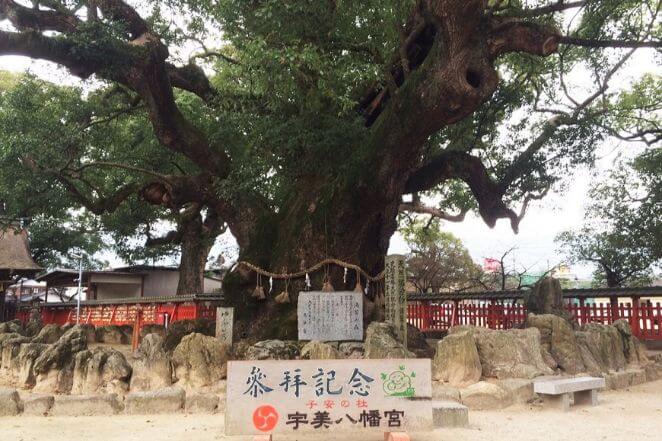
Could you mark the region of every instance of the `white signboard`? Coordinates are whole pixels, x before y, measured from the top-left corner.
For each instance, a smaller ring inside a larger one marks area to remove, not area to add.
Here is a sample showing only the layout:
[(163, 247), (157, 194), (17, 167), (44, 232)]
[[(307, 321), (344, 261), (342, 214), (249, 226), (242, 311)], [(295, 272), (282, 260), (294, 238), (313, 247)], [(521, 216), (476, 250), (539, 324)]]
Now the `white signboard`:
[(297, 305), (298, 321), (298, 340), (318, 340), (322, 341), (363, 340), (363, 305), (361, 293), (346, 291), (338, 292), (300, 292)]
[(244, 435), (309, 432), (327, 434), (341, 430), (352, 431), (367, 429), (395, 432), (409, 430), (428, 430), (432, 426), (431, 391), (431, 361), (427, 359), (376, 359), (372, 360), (302, 360), (232, 361), (228, 363), (226, 421), (225, 426), (227, 435)]
[(231, 346), (233, 342), (234, 311), (234, 308), (230, 307), (216, 307), (216, 338), (220, 340), (223, 343)]

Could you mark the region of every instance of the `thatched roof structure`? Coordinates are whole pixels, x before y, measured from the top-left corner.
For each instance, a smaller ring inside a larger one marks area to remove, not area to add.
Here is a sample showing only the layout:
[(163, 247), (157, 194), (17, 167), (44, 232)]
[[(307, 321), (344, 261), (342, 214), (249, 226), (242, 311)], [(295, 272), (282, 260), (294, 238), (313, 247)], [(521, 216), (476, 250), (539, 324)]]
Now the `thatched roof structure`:
[(34, 261), (31, 255), (29, 248), (27, 232), (25, 229), (17, 229), (13, 227), (0, 228), (0, 280), (7, 280), (13, 275), (33, 275), (42, 269)]

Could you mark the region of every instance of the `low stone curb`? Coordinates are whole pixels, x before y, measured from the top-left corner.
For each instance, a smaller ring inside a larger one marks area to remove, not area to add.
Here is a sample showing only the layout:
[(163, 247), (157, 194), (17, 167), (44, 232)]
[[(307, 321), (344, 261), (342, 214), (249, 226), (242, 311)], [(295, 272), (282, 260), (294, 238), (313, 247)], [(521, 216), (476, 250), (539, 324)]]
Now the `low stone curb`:
[(469, 411), (468, 407), (454, 401), (432, 401), (433, 421), (434, 428), (467, 427), (469, 423), (468, 415)]
[(179, 413), (184, 406), (186, 398), (186, 393), (182, 388), (176, 387), (172, 387), (146, 392), (136, 392), (127, 394), (125, 398), (125, 413), (130, 414), (152, 414)]
[(23, 414), (27, 416), (45, 416), (51, 409), (55, 401), (54, 396), (50, 395), (27, 395), (23, 400)]
[(123, 407), (116, 394), (108, 394), (106, 395), (64, 395), (55, 397), (53, 405), (49, 413), (50, 416), (88, 416), (116, 414), (120, 412)]
[(19, 395), (15, 389), (0, 388), (0, 416), (14, 416), (19, 414), (22, 410), (22, 403), (20, 399)]

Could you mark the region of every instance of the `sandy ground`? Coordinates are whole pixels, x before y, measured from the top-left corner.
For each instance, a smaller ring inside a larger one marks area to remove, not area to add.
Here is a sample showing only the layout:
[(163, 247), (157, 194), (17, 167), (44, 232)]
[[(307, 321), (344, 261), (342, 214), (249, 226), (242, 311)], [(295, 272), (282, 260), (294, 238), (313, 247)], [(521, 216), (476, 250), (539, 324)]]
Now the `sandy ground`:
[[(573, 440), (581, 441), (614, 440), (660, 440), (662, 432), (662, 380), (640, 385), (627, 390), (600, 393), (600, 406), (572, 408), (569, 413), (526, 407), (513, 407), (500, 411), (470, 412), (470, 429), (440, 429), (430, 433), (411, 434), (414, 441), (475, 441), (488, 440), (492, 441)], [(29, 441), (73, 441), (94, 439), (105, 441), (176, 441), (247, 440), (251, 437), (224, 437), (223, 432), (223, 415), (165, 415), (159, 416), (66, 417), (22, 417), (0, 418), (0, 440)], [(378, 441), (383, 438), (377, 433), (341, 435), (331, 433), (326, 437), (297, 437), (275, 436), (275, 440), (285, 440), (289, 441), (314, 439), (358, 441)]]

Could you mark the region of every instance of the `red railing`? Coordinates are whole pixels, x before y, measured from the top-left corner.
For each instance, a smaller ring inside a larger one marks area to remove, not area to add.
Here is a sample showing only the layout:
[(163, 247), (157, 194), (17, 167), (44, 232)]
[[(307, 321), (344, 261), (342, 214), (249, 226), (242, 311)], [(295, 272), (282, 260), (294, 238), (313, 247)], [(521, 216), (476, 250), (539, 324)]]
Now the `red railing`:
[[(509, 329), (523, 324), (526, 317), (526, 308), (521, 303), (493, 302), (458, 302), (436, 303), (432, 301), (413, 301), (408, 304), (408, 322), (424, 332), (447, 331), (451, 326), (470, 325), (495, 329)], [(564, 307), (570, 312), (580, 325), (593, 322), (595, 323), (610, 324), (619, 319), (625, 319), (629, 321), (634, 334), (641, 339), (648, 340), (662, 340), (662, 307), (660, 303), (646, 302), (639, 305), (628, 303), (610, 303), (582, 304), (569, 303)]]
[[(217, 303), (208, 301), (187, 301), (157, 302), (151, 303), (142, 299), (140, 301), (102, 304), (82, 304), (80, 310), (80, 322), (97, 326), (114, 325), (135, 325), (139, 309), (141, 326), (152, 324), (164, 324), (166, 319), (170, 322), (188, 319), (197, 319), (202, 318), (215, 320)], [(76, 306), (70, 305), (50, 304), (46, 306), (40, 305), (42, 323), (47, 324), (55, 324), (62, 325), (76, 322)], [(24, 322), (29, 320), (30, 312), (29, 308), (21, 308), (16, 314), (16, 318)]]

